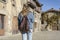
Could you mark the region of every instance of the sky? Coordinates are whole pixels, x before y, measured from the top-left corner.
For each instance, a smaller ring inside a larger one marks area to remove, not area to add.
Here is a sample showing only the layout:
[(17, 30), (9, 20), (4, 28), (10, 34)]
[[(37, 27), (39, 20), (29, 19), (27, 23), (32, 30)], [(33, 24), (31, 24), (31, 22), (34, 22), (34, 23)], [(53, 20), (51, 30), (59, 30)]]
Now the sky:
[(59, 10), (60, 6), (60, 0), (38, 0), (42, 5), (43, 3), (42, 10), (43, 11), (45, 11), (50, 9), (53, 8), (57, 10)]

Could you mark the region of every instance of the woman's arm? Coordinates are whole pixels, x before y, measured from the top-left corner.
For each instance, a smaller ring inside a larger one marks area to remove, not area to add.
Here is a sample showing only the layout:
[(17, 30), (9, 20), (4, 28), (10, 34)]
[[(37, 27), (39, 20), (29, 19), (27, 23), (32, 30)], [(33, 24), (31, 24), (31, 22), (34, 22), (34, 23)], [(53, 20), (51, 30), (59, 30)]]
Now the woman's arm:
[(30, 12), (30, 17), (32, 24), (34, 21), (34, 16), (32, 12)]

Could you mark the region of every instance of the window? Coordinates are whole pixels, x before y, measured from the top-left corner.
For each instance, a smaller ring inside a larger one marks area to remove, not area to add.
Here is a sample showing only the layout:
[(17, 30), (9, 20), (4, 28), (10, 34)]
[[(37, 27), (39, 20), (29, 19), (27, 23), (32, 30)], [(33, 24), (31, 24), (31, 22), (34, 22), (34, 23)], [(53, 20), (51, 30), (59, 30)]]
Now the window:
[(15, 8), (15, 4), (16, 4), (15, 0), (11, 0), (13, 8), (14, 6)]
[(37, 22), (34, 22), (34, 28), (38, 27), (37, 26)]
[(6, 2), (6, 0), (0, 0), (0, 2)]
[(15, 7), (15, 4), (13, 4), (11, 5)]
[(6, 0), (1, 0), (4, 2), (6, 2)]

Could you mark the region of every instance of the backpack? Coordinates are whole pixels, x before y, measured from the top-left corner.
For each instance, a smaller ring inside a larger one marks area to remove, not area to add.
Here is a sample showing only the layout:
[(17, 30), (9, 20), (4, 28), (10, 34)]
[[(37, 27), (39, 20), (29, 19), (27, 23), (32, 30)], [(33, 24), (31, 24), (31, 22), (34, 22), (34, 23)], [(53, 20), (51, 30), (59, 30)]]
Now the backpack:
[(28, 24), (28, 20), (27, 16), (23, 16), (21, 23), (19, 27), (20, 27), (20, 31), (23, 32), (28, 32), (29, 30)]

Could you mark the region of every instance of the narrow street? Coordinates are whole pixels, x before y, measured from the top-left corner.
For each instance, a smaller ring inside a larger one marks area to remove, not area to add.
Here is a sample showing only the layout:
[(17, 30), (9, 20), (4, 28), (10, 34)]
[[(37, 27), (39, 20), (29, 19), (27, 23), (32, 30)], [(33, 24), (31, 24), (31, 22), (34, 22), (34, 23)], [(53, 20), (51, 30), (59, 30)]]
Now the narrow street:
[[(44, 31), (42, 32), (34, 32), (33, 35), (33, 40), (60, 40), (60, 32), (58, 31), (53, 32), (55, 31), (52, 32)], [(4, 36), (0, 36), (0, 40), (22, 40), (22, 38), (20, 34), (16, 34), (16, 35)]]

